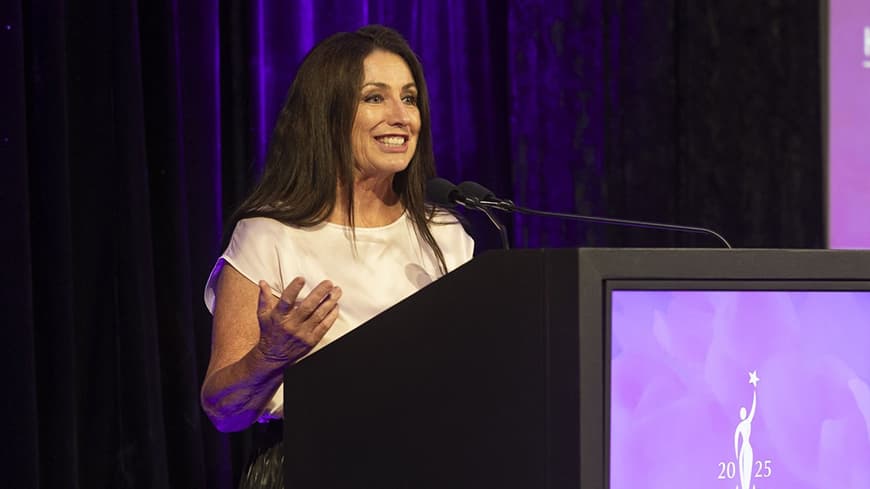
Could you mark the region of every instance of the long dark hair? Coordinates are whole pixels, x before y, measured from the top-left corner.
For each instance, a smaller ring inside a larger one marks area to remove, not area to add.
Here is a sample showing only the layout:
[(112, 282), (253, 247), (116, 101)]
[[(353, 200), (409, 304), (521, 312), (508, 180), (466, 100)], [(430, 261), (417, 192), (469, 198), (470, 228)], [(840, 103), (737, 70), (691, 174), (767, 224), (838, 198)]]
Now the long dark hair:
[(329, 217), (337, 204), (337, 184), (341, 184), (350, 226), (354, 227), (353, 208), (354, 161), (351, 143), (351, 132), (358, 104), (363, 76), (363, 60), (375, 50), (383, 50), (399, 55), (408, 65), (417, 88), (417, 105), (421, 120), (416, 151), (406, 169), (394, 175), (392, 184), (419, 236), (432, 248), (443, 272), (447, 272), (444, 255), (428, 228), (437, 210), (425, 204), (425, 184), (435, 173), (428, 93), (421, 63), (404, 38), (394, 30), (380, 25), (370, 25), (351, 33), (338, 33), (326, 39), (313, 48), (304, 59), (290, 88), (271, 137), (264, 173), (257, 187), (229, 219), (224, 242), (239, 220), (251, 217), (270, 217), (290, 225), (308, 227), (321, 223)]

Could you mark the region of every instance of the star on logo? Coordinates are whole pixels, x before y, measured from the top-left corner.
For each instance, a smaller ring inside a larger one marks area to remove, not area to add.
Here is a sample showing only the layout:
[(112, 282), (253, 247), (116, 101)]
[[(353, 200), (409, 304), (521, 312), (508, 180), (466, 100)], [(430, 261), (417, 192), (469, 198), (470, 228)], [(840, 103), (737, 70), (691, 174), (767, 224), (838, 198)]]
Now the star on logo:
[(758, 370), (749, 372), (749, 381), (753, 386), (757, 388), (757, 383), (758, 383), (760, 379), (757, 375), (757, 371)]

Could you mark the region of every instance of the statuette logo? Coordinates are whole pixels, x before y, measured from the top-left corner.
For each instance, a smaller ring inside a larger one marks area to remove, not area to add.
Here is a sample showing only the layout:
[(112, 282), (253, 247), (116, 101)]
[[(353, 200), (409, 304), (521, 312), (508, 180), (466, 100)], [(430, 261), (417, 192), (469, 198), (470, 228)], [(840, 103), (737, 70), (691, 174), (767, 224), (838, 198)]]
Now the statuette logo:
[(757, 489), (752, 479), (759, 478), (769, 478), (772, 474), (772, 460), (755, 460), (754, 452), (751, 442), (752, 423), (756, 416), (758, 383), (760, 379), (756, 370), (749, 372), (749, 383), (753, 386), (752, 403), (748, 413), (746, 407), (742, 406), (739, 409), (739, 417), (734, 434), (734, 461), (719, 462), (720, 471), (718, 479), (732, 480), (736, 478), (739, 483), (734, 489)]
[(750, 442), (751, 428), (751, 424), (756, 412), (757, 400), (757, 384), (759, 380), (756, 370), (749, 373), (750, 377), (749, 383), (753, 385), (753, 396), (751, 410), (747, 416), (746, 407), (741, 407), (739, 412), (741, 421), (739, 422), (735, 431), (734, 440), (735, 454), (739, 476), (740, 484), (739, 489), (750, 489), (752, 475), (753, 457), (753, 450)]

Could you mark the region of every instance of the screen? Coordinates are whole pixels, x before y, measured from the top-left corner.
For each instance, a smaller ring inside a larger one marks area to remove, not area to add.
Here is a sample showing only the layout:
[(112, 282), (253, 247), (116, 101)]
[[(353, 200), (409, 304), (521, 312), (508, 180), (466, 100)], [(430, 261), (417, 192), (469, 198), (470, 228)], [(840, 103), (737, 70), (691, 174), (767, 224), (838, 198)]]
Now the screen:
[(870, 0), (829, 0), (828, 53), (828, 205), (828, 240), (830, 248), (870, 248), (870, 147)]
[(787, 291), (613, 290), (610, 296), (610, 489), (830, 489), (870, 489), (870, 291)]

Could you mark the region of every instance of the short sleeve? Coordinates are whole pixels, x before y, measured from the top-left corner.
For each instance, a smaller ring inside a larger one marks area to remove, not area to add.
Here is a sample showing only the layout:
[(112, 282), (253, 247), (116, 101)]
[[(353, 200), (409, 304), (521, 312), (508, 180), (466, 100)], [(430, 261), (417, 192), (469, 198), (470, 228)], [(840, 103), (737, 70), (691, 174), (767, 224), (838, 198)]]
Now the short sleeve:
[(456, 253), (457, 262), (456, 265), (449, 268), (452, 270), (464, 264), (473, 258), (474, 248), (474, 240), (465, 230), (461, 225), (457, 223), (456, 228), (458, 228), (457, 233), (459, 236), (457, 240), (458, 242)]
[(225, 264), (229, 264), (256, 285), (261, 280), (265, 280), (269, 284), (273, 291), (283, 291), (283, 279), (277, 245), (280, 241), (283, 225), (279, 222), (269, 218), (250, 218), (241, 220), (236, 224), (229, 243), (225, 251), (217, 261), (210, 274), (204, 292), (205, 305), (212, 314), (214, 311), (216, 290), (218, 277)]
[(442, 211), (437, 213), (429, 227), (442, 250), (448, 270), (451, 271), (471, 260), (474, 252), (474, 241), (471, 236), (467, 233), (464, 227), (457, 217), (447, 211)]
[(471, 260), (473, 258), (474, 250), (475, 243), (473, 239), (468, 233), (465, 228), (465, 227), (460, 224), (461, 231), (460, 232), (462, 245), (461, 247), (463, 262), (464, 263)]

